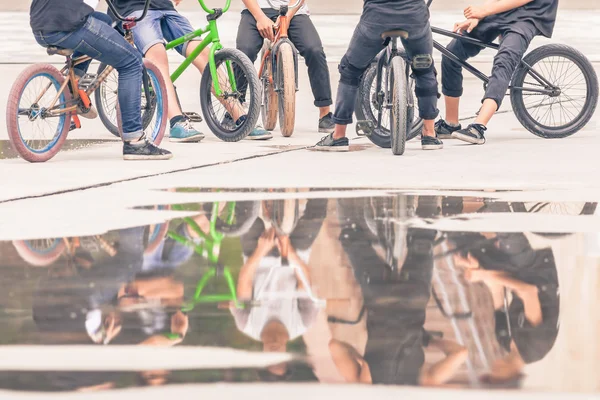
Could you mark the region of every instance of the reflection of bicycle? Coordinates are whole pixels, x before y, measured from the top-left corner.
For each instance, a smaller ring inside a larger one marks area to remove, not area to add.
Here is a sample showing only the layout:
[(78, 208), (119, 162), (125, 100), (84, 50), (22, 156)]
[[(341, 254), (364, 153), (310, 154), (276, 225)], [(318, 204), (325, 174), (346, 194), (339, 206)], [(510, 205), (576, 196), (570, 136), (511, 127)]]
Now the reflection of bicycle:
[[(66, 64), (60, 71), (50, 64), (36, 64), (29, 67), (21, 73), (13, 85), (8, 97), (7, 114), (7, 129), (12, 146), (22, 158), (30, 162), (44, 162), (55, 156), (64, 144), (73, 121), (75, 127), (80, 129), (81, 125), (77, 112), (78, 108), (85, 111), (91, 108), (90, 97), (108, 77), (113, 70), (110, 66), (83, 87), (74, 72), (75, 67), (90, 60), (89, 56), (82, 56), (75, 59), (71, 58), (74, 50), (48, 46), (47, 51), (49, 55), (61, 55), (66, 57)], [(157, 67), (148, 60), (144, 60), (143, 91), (146, 101), (142, 114), (152, 116), (144, 119), (144, 129), (150, 129), (145, 136), (157, 145), (162, 140), (167, 122), (167, 95), (164, 81)], [(124, 21), (124, 38), (133, 45), (133, 37), (131, 31), (135, 24), (145, 17), (150, 0), (147, 0), (144, 12), (139, 19)], [(112, 2), (106, 2), (112, 8)]]
[[(207, 46), (211, 45), (208, 66), (208, 71), (203, 72), (200, 87), (200, 100), (202, 112), (209, 128), (219, 139), (230, 142), (242, 140), (253, 130), (259, 117), (260, 103), (259, 82), (253, 65), (246, 55), (235, 49), (222, 48), (217, 23), (217, 19), (227, 12), (232, 0), (227, 0), (224, 9), (217, 8), (213, 9), (208, 8), (203, 0), (198, 1), (207, 14), (208, 25), (204, 28), (174, 40), (166, 44), (166, 49), (169, 50), (207, 34), (198, 46), (171, 75), (171, 79), (174, 83)], [(119, 132), (116, 126), (117, 116), (114, 106), (116, 102), (118, 77), (116, 71), (102, 86), (96, 94), (96, 100), (100, 117), (105, 126), (116, 136)], [(246, 119), (238, 125), (226, 123), (234, 108), (243, 111), (242, 103), (247, 105)], [(199, 122), (203, 121), (199, 114), (192, 112), (184, 113), (191, 121)], [(238, 88), (237, 84), (243, 75), (248, 84)], [(98, 71), (99, 76), (104, 70), (107, 65), (101, 64)]]
[[(206, 234), (190, 216), (182, 219), (201, 239), (199, 243), (170, 230), (167, 235), (172, 239), (186, 246), (193, 248), (195, 252), (207, 260), (209, 264), (208, 271), (203, 274), (197, 284), (192, 300), (183, 306), (182, 310), (188, 312), (194, 309), (198, 304), (207, 303), (214, 303), (233, 302), (237, 304), (236, 287), (234, 278), (229, 267), (219, 262), (221, 244), (226, 237), (233, 237), (243, 234), (249, 227), (255, 218), (254, 214), (258, 211), (256, 207), (251, 207), (247, 215), (237, 215), (235, 202), (227, 202), (222, 210), (219, 202), (214, 202), (207, 213), (209, 217), (210, 227)], [(225, 293), (208, 294), (204, 291), (209, 283), (213, 278), (223, 276), (229, 291)], [(175, 204), (172, 209), (182, 211), (183, 207)]]
[(295, 108), (296, 92), (298, 88), (298, 52), (288, 37), (289, 19), (287, 15), (288, 10), (296, 8), (300, 5), (301, 0), (297, 0), (293, 6), (287, 6), (276, 7), (271, 0), (267, 0), (271, 7), (279, 11), (278, 24), (275, 30), (275, 38), (273, 44), (266, 40), (261, 56), (261, 62), (259, 73), (263, 86), (262, 120), (266, 130), (271, 131), (276, 127), (278, 113), (279, 115), (279, 123), (282, 135), (288, 137), (293, 134), (295, 123)]
[[(594, 68), (586, 57), (576, 49), (565, 45), (551, 44), (539, 47), (525, 56), (513, 76), (509, 92), (513, 110), (521, 125), (535, 135), (544, 138), (562, 138), (572, 135), (582, 129), (589, 122), (595, 111), (598, 100), (598, 81)], [(360, 102), (357, 106), (357, 117), (362, 123), (357, 126), (374, 144), (386, 148), (393, 146), (393, 125), (387, 126), (379, 122), (389, 120), (389, 107), (393, 101), (386, 96), (391, 90), (391, 84), (385, 81), (383, 89), (378, 78), (381, 74), (376, 74), (389, 57), (389, 50), (385, 49), (378, 57), (376, 62), (365, 72), (358, 96)], [(467, 62), (461, 60), (435, 40), (433, 47), (451, 60), (459, 64), (487, 86), (489, 79), (486, 75)], [(433, 33), (474, 44), (483, 48), (498, 50), (500, 45), (493, 43), (489, 44), (468, 36), (433, 27)], [(418, 118), (412, 120), (408, 111), (407, 141), (419, 135), (422, 121)], [(412, 93), (407, 101), (410, 105)], [(392, 74), (384, 71), (386, 77)], [(428, 6), (434, 1), (428, 0)], [(400, 55), (406, 56), (402, 51)]]
[(116, 249), (114, 245), (99, 235), (89, 237), (59, 238), (13, 241), (13, 245), (21, 258), (29, 264), (36, 267), (47, 267), (53, 264), (62, 256), (66, 255), (68, 265), (77, 265), (85, 267), (90, 267), (93, 260), (88, 255), (91, 253), (97, 253), (102, 250), (112, 257), (116, 254)]

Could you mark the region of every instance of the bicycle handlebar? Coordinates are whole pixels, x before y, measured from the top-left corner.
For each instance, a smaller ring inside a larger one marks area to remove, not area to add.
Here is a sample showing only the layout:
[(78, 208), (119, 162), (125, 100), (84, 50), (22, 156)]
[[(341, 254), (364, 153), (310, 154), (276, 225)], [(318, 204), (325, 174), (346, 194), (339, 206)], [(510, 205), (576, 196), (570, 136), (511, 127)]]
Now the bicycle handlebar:
[[(215, 9), (210, 9), (204, 2), (204, 0), (197, 0), (204, 11), (210, 14), (214, 14), (216, 12)], [(227, 12), (229, 9), (231, 4), (231, 0), (226, 0), (226, 2), (225, 7), (220, 11), (223, 13)]]
[(147, 14), (150, 4), (150, 0), (146, 0), (144, 8), (142, 15), (138, 18), (132, 19), (127, 18), (120, 15), (112, 3), (112, 0), (106, 0), (106, 2), (110, 10), (114, 15), (116, 18), (123, 22), (124, 22), (132, 20), (136, 22), (138, 22), (145, 18)]
[[(298, 7), (302, 1), (303, 0), (297, 0), (295, 4), (292, 6), (288, 6), (288, 9), (294, 9)], [(271, 0), (267, 0), (268, 3), (273, 9), (278, 10), (281, 8), (279, 7), (275, 7), (272, 2)]]

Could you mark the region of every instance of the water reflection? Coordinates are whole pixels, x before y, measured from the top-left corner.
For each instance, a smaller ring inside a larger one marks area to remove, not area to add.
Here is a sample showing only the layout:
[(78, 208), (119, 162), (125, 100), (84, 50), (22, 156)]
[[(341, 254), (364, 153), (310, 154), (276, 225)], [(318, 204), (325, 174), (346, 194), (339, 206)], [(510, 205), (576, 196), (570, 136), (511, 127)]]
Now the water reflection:
[[(175, 211), (194, 211), (194, 216), (176, 219), (164, 224), (127, 229), (91, 237), (46, 239), (0, 243), (0, 268), (4, 295), (0, 297), (3, 343), (56, 345), (219, 346), (265, 353), (290, 352), (303, 356), (299, 361), (253, 368), (178, 370), (150, 370), (141, 364), (137, 371), (121, 372), (0, 372), (0, 386), (18, 390), (94, 390), (188, 382), (245, 381), (292, 381), (460, 387), (521, 388), (526, 365), (546, 360), (559, 336), (560, 314), (559, 275), (552, 243), (567, 239), (562, 236), (514, 232), (444, 232), (414, 222), (474, 212), (548, 212), (588, 215), (595, 213), (596, 203), (506, 203), (474, 198), (393, 195), (382, 197), (328, 199), (299, 195), (297, 199), (169, 205)], [(574, 371), (579, 367), (571, 354), (564, 354)], [(571, 262), (581, 255), (573, 247)]]

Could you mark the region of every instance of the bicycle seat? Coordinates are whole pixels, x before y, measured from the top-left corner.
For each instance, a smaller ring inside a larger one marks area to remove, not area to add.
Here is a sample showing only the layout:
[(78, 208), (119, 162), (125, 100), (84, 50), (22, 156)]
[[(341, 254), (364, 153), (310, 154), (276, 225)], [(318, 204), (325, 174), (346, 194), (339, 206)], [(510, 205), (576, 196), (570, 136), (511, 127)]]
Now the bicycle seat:
[(406, 39), (409, 37), (409, 33), (407, 31), (401, 30), (389, 30), (391, 31), (386, 31), (382, 33), (381, 37), (385, 40), (389, 38), (390, 39), (398, 38), (399, 37)]
[(47, 48), (47, 54), (51, 56), (54, 55), (59, 55), (67, 57), (67, 56), (71, 56), (74, 52), (74, 50), (70, 49), (65, 49), (57, 47), (51, 46)]

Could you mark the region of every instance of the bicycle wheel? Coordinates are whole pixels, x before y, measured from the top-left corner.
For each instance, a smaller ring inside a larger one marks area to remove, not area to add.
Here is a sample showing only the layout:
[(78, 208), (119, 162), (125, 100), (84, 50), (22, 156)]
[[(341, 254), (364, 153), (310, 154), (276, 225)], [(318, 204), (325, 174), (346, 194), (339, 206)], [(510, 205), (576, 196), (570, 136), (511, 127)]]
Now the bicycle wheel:
[[(113, 69), (107, 78), (102, 82), (94, 93), (95, 101), (99, 116), (104, 126), (116, 137), (120, 137), (117, 119), (118, 83), (118, 72)], [(144, 129), (147, 129), (151, 121), (156, 108), (156, 97), (150, 96), (152, 101), (148, 102), (146, 91), (142, 89), (142, 99), (141, 103), (142, 115), (142, 122)], [(106, 69), (107, 65), (101, 62), (97, 72), (98, 76)]]
[(393, 155), (402, 155), (405, 150), (405, 145), (407, 133), (407, 110), (408, 108), (407, 95), (406, 65), (404, 60), (400, 57), (393, 57), (391, 64), (391, 68), (388, 79), (389, 88), (391, 89), (391, 97), (392, 103), (390, 119), (391, 144)]
[[(200, 88), (200, 96), (201, 106), (205, 121), (215, 136), (226, 142), (237, 142), (246, 137), (256, 126), (260, 112), (260, 86), (257, 74), (254, 66), (247, 56), (238, 50), (232, 49), (221, 49), (215, 55), (215, 62), (217, 70), (219, 86), (222, 92), (221, 96), (217, 97), (214, 92), (213, 77), (211, 73), (203, 73)], [(240, 123), (231, 123), (232, 117), (236, 109), (239, 114), (247, 116)], [(237, 84), (241, 82), (246, 82), (242, 85)]]
[(280, 89), (278, 101), (279, 115), (279, 124), (283, 137), (289, 137), (293, 134), (295, 125), (295, 110), (296, 88), (296, 83), (294, 53), (292, 46), (288, 43), (283, 43), (279, 48), (277, 56), (277, 66)]
[[(593, 67), (587, 58), (581, 53), (575, 49), (564, 45), (553, 44), (543, 46), (534, 50), (524, 58), (524, 62), (533, 68), (549, 82), (560, 90), (555, 96), (551, 96), (539, 93), (530, 93), (525, 90), (511, 89), (511, 103), (516, 116), (520, 123), (529, 131), (535, 135), (544, 138), (563, 138), (571, 135), (582, 129), (592, 118), (598, 102), (598, 79)], [(540, 84), (522, 65), (515, 73), (511, 86), (536, 89), (544, 89), (544, 85)]]
[(60, 258), (66, 246), (62, 238), (54, 238), (50, 239), (13, 241), (13, 245), (21, 258), (29, 264), (36, 267), (45, 267), (50, 265)]
[(64, 77), (55, 67), (45, 64), (37, 64), (29, 67), (20, 74), (12, 87), (8, 97), (7, 112), (6, 116), (8, 135), (12, 146), (22, 158), (30, 162), (45, 162), (56, 155), (66, 140), (70, 128), (71, 116), (68, 112), (54, 116), (50, 116), (48, 111), (54, 99), (58, 97), (54, 110), (64, 109), (66, 104), (72, 99), (68, 87), (58, 96), (60, 88), (64, 81)]
[[(377, 64), (373, 63), (364, 74), (359, 87), (355, 113), (358, 120), (372, 120), (376, 125), (377, 119), (377, 101), (376, 84)], [(423, 127), (423, 120), (419, 117), (418, 104), (414, 95), (414, 79), (411, 78), (408, 93), (414, 106), (411, 113), (409, 109), (407, 119), (412, 122), (407, 135), (407, 140), (411, 140), (420, 135)], [(381, 128), (377, 128), (368, 138), (376, 145), (383, 148), (391, 148), (391, 142), (389, 124), (389, 110), (384, 109), (382, 112), (382, 124)], [(385, 87), (387, 76), (387, 72), (384, 68), (382, 79), (382, 87)]]
[[(162, 141), (167, 126), (168, 118), (168, 98), (166, 84), (162, 75), (157, 66), (148, 59), (144, 59), (144, 71), (142, 93), (142, 126), (147, 139), (151, 142), (158, 146)], [(121, 115), (117, 99), (117, 110), (116, 114), (117, 120), (118, 132), (122, 132), (122, 124)]]
[[(271, 131), (275, 129), (277, 123), (278, 109), (278, 97), (273, 84), (272, 61), (272, 55), (270, 55), (266, 61), (261, 79), (262, 80), (263, 100), (261, 107), (262, 120), (264, 128), (268, 131)], [(266, 48), (270, 48), (270, 42), (266, 39), (261, 55), (261, 60), (263, 59)]]

